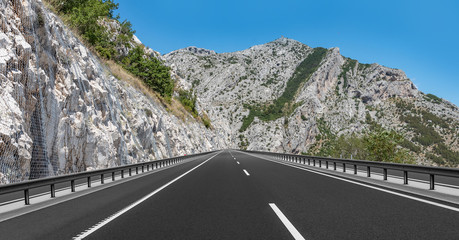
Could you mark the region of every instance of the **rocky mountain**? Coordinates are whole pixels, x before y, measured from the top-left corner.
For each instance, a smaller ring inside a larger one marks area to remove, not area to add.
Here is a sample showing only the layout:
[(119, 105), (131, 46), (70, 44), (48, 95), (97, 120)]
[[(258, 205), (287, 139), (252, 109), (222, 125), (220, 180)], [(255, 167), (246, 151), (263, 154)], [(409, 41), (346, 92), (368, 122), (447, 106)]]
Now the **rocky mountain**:
[[(144, 85), (116, 64), (100, 60), (63, 22), (40, 1), (28, 0), (0, 0), (0, 184), (157, 159), (166, 157), (225, 148), (236, 148), (325, 155), (330, 142), (340, 136), (359, 136), (377, 127), (395, 130), (403, 134), (405, 140), (401, 146), (414, 154), (419, 164), (459, 166), (459, 109), (448, 101), (419, 91), (403, 71), (374, 64), (364, 64), (341, 55), (338, 48), (313, 48), (294, 40), (283, 38), (238, 52), (221, 53), (192, 46), (163, 55), (149, 48), (142, 48), (147, 57), (158, 59), (171, 68), (170, 74), (176, 83), (172, 99), (179, 99), (181, 90), (192, 90), (197, 96), (197, 112), (176, 111), (156, 95), (144, 89)], [(115, 49), (118, 56), (126, 56), (137, 46), (143, 45), (135, 35), (127, 44), (120, 44), (128, 35), (119, 35), (124, 26), (115, 20), (98, 21), (110, 32), (110, 41), (118, 44)], [(211, 124), (203, 124), (202, 116), (208, 116)]]
[[(403, 71), (375, 64), (364, 64), (341, 55), (338, 48), (324, 49), (318, 48), (314, 49), (297, 41), (285, 38), (281, 38), (274, 41), (238, 52), (217, 54), (213, 51), (194, 47), (185, 48), (167, 54), (162, 57), (179, 76), (182, 87), (195, 90), (203, 110), (207, 111), (216, 129), (225, 135), (228, 141), (237, 143), (239, 147), (254, 150), (266, 150), (278, 152), (306, 153), (313, 154), (323, 147), (327, 139), (350, 135), (354, 133), (358, 135), (370, 131), (375, 125), (402, 133), (405, 139), (402, 145), (415, 155), (418, 164), (458, 166), (459, 162), (459, 108), (447, 101), (430, 94), (421, 93)], [(349, 158), (353, 156), (341, 156)]]
[(215, 132), (189, 117), (184, 120), (173, 115), (156, 99), (149, 95), (143, 93), (126, 82), (113, 76), (109, 69), (94, 56), (57, 16), (48, 10), (41, 1), (23, 0), (0, 0), (0, 183), (14, 182), (23, 180), (151, 160), (218, 149), (228, 147), (227, 142)]

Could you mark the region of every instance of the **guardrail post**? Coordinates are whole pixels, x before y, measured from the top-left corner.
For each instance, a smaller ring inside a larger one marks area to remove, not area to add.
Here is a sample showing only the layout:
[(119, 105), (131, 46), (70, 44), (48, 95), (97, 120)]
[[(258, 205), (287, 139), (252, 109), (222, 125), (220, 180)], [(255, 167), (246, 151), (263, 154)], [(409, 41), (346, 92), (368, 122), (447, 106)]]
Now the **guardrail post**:
[(346, 172), (346, 165), (347, 164), (343, 163), (343, 172)]
[(51, 187), (50, 191), (51, 193), (51, 198), (55, 198), (55, 184), (51, 184), (50, 188)]
[(430, 190), (434, 190), (435, 189), (434, 174), (430, 174)]
[(371, 175), (370, 166), (367, 166), (367, 177), (371, 177)]
[(142, 165), (142, 174), (144, 171), (144, 165)]
[(404, 184), (408, 184), (408, 172), (406, 171), (405, 170), (403, 176), (404, 174)]
[(25, 205), (30, 205), (30, 202), (29, 189), (25, 189), (24, 191), (24, 195)]
[(138, 167), (136, 167), (136, 176), (138, 173)]
[(151, 170), (149, 170), (150, 166), (149, 163), (147, 166), (147, 172)]
[(308, 165), (310, 165), (310, 159), (308, 157)]
[(129, 170), (129, 176), (132, 176), (132, 171), (130, 167)]
[(322, 163), (321, 165), (321, 160), (319, 160), (319, 166), (321, 169)]
[(334, 170), (336, 170), (336, 162), (333, 162)]
[(89, 189), (91, 186), (91, 176), (88, 176), (87, 179), (87, 183)]
[(316, 161), (317, 160), (313, 159), (313, 166), (316, 166)]
[(71, 180), (71, 192), (75, 192), (75, 180)]
[(112, 181), (115, 181), (115, 172), (112, 172)]
[(102, 172), (101, 177), (101, 184), (104, 184), (104, 175)]
[(122, 168), (121, 173), (121, 178), (124, 178), (124, 170)]
[(326, 169), (329, 169), (329, 164), (327, 160), (326, 163)]
[(388, 176), (387, 172), (387, 168), (384, 168), (383, 171), (384, 179), (382, 180), (387, 180), (387, 174)]
[(357, 174), (357, 166), (358, 165), (354, 164), (354, 174)]

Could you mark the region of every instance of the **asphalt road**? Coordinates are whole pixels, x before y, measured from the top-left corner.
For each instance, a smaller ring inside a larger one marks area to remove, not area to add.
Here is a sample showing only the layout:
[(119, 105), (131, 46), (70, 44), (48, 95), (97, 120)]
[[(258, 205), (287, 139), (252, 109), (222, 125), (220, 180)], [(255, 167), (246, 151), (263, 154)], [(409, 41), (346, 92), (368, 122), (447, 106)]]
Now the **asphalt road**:
[[(209, 156), (130, 181), (0, 223), (0, 239), (72, 239), (92, 228), (86, 239), (294, 239), (295, 232), (291, 226), (297, 231), (296, 239), (380, 239), (459, 239), (459, 212), (454, 211), (348, 182), (257, 158), (241, 152), (225, 151), (207, 161)], [(284, 217), (279, 215), (270, 204), (275, 204)], [(160, 188), (169, 182), (166, 188)]]

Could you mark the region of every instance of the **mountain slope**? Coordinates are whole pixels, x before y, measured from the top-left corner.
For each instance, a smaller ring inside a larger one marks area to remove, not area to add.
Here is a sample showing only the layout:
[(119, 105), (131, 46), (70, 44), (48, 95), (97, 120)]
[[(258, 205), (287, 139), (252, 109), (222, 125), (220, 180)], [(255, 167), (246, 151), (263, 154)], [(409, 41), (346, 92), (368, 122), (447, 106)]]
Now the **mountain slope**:
[(116, 78), (110, 72), (72, 33), (55, 14), (51, 13), (40, 1), (4, 1), (0, 2), (0, 130), (0, 183), (4, 183), (132, 163), (223, 148), (227, 146), (212, 130), (193, 120), (184, 121), (169, 113), (159, 101), (141, 92), (127, 83)]
[[(218, 54), (213, 51), (192, 47), (175, 51), (163, 56), (164, 60), (175, 70), (181, 79), (182, 86), (195, 89), (202, 108), (206, 110), (218, 131), (225, 133), (229, 140), (237, 143), (241, 148), (285, 152), (319, 154), (326, 155), (327, 142), (340, 136), (361, 135), (380, 125), (384, 129), (392, 129), (403, 134), (405, 138), (402, 147), (409, 149), (415, 156), (418, 163), (457, 166), (459, 162), (458, 156), (459, 144), (459, 109), (447, 101), (420, 92), (403, 71), (386, 67), (376, 64), (362, 64), (355, 60), (343, 57), (337, 48), (328, 49), (324, 54), (312, 59), (312, 55), (321, 48), (313, 49), (297, 41), (285, 38), (281, 38), (272, 42), (247, 49), (239, 52)], [(302, 74), (308, 70), (312, 70), (312, 74)], [(350, 155), (339, 155), (351, 159)], [(319, 62), (318, 66), (314, 66), (314, 61)]]

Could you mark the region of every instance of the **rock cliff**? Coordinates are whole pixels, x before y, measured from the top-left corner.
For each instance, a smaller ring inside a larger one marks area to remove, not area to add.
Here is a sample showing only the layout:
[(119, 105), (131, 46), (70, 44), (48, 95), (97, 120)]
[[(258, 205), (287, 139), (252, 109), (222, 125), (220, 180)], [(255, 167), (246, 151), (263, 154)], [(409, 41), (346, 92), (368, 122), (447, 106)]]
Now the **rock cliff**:
[(113, 76), (110, 72), (72, 33), (64, 24), (39, 1), (19, 0), (10, 1), (0, 0), (0, 179), (0, 183), (6, 183), (66, 173), (95, 169), (217, 149), (228, 147), (227, 143), (214, 132), (190, 117), (187, 121), (180, 119), (167, 111), (160, 102)]

